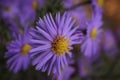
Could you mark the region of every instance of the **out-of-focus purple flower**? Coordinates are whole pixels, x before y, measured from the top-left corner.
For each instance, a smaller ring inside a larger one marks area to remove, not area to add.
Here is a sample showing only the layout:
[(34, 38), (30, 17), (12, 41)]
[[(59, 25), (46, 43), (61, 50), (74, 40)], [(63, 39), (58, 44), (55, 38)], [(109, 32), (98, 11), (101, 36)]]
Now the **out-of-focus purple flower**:
[[(19, 28), (23, 28), (22, 29), (29, 26), (32, 26), (35, 20), (36, 14), (37, 4), (36, 0), (20, 0), (19, 3), (19, 7), (20, 11), (18, 15), (17, 22), (14, 24), (16, 24), (18, 28), (17, 27), (17, 33), (20, 32), (21, 32)], [(19, 26), (20, 27), (18, 27), (18, 26)], [(15, 32), (16, 32), (16, 31), (15, 30)]]
[[(84, 26), (85, 25), (85, 22), (89, 20), (88, 16), (87, 16), (88, 13), (85, 10), (82, 10), (82, 7), (81, 10), (77, 10), (77, 11), (76, 10), (69, 11), (70, 14), (71, 14), (72, 17), (73, 17), (73, 20), (76, 20), (76, 24), (82, 26), (80, 27), (81, 29), (85, 29), (86, 28), (86, 26)], [(85, 9), (83, 8), (83, 9)]]
[(118, 28), (116, 32), (117, 32), (118, 39), (120, 42), (120, 28)]
[(30, 52), (31, 46), (29, 43), (30, 35), (29, 36), (28, 31), (30, 30), (26, 29), (23, 34), (19, 34), (18, 37), (15, 38), (15, 39), (8, 43), (7, 48), (8, 51), (6, 52), (5, 57), (5, 58), (9, 59), (7, 61), (7, 67), (12, 71), (15, 73), (16, 73), (22, 69), (25, 70), (27, 69), (30, 63), (29, 50)]
[(92, 7), (94, 12), (102, 12), (103, 10), (104, 0), (91, 0), (92, 2)]
[(69, 8), (79, 2), (81, 1), (73, 0), (62, 0), (62, 4), (63, 4), (65, 8)]
[(21, 5), (25, 5), (23, 6), (28, 5), (33, 9), (35, 9), (40, 8), (44, 6), (46, 0), (19, 0), (21, 1)]
[(31, 26), (31, 23), (32, 25), (34, 21), (36, 16), (37, 2), (36, 0), (20, 0), (19, 2), (19, 6), (20, 12), (18, 18), (18, 20), (22, 26)]
[(1, 15), (2, 18), (10, 24), (11, 24), (11, 20), (13, 24), (13, 22), (14, 22), (19, 25), (19, 24), (23, 26), (30, 26), (28, 25), (33, 24), (34, 21), (36, 16), (36, 11), (37, 5), (36, 7), (37, 3), (36, 5), (35, 2), (37, 0), (2, 0), (0, 3), (1, 7), (0, 11)]
[(18, 16), (19, 12), (19, 7), (17, 1), (3, 0), (1, 1), (0, 2), (1, 7), (0, 11), (1, 15), (0, 16), (5, 19), (8, 20), (14, 19)]
[(78, 26), (73, 26), (75, 22), (73, 20), (72, 22), (72, 17), (70, 17), (66, 12), (61, 18), (60, 13), (57, 13), (55, 18), (54, 20), (51, 14), (49, 14), (45, 15), (43, 20), (40, 18), (38, 22), (35, 30), (33, 31), (35, 32), (31, 32), (33, 39), (31, 39), (31, 43), (35, 47), (30, 50), (31, 54), (31, 56), (33, 59), (32, 64), (35, 65), (36, 65), (36, 70), (40, 70), (44, 72), (47, 71), (48, 73), (48, 75), (53, 74), (61, 74), (61, 70), (65, 70), (64, 69), (68, 64), (68, 59), (72, 57), (72, 51), (71, 53), (72, 47), (72, 45), (81, 43), (80, 42), (79, 39), (79, 34), (75, 34), (75, 33), (78, 28)]
[(112, 57), (116, 54), (118, 50), (116, 42), (113, 34), (112, 35), (112, 31), (111, 31), (108, 29), (104, 31), (104, 33), (102, 41), (102, 46), (104, 50), (108, 56)]
[(102, 15), (98, 13), (97, 15), (96, 13), (96, 15), (92, 17), (91, 22), (90, 20), (87, 24), (87, 34), (84, 42), (81, 47), (81, 51), (87, 56), (90, 56), (99, 52), (99, 48), (100, 44), (101, 40), (100, 42), (101, 38), (102, 32), (101, 34), (102, 30), (101, 28), (102, 24), (102, 19), (101, 21)]
[[(13, 21), (10, 21), (11, 25), (9, 25), (9, 28), (11, 36), (15, 38), (19, 35), (17, 34), (22, 34), (23, 33), (23, 29), (22, 28), (24, 27), (18, 27), (20, 26)], [(28, 26), (23, 26), (26, 27)]]
[(22, 29), (26, 28), (24, 27), (32, 26), (34, 22), (36, 15), (36, 9), (37, 7), (35, 3), (36, 0), (1, 0), (0, 3), (1, 7), (0, 11), (1, 15), (0, 15), (5, 23), (6, 25), (7, 23), (8, 29), (9, 27), (11, 33), (13, 37), (16, 37), (16, 34), (18, 34), (22, 32)]
[(65, 8), (69, 8), (73, 6), (74, 4), (72, 0), (62, 0), (62, 4), (64, 7)]
[(56, 80), (70, 80), (70, 76), (74, 73), (75, 69), (73, 67), (69, 66), (65, 67), (62, 71), (62, 74), (60, 75), (53, 74), (56, 75), (57, 79), (53, 79)]
[(46, 1), (47, 0), (37, 0), (38, 4), (38, 7), (43, 7)]
[(100, 7), (103, 7), (104, 3), (104, 0), (92, 0), (93, 5)]
[(35, 10), (32, 9), (28, 6), (24, 7), (24, 8), (19, 14), (18, 19), (19, 23), (23, 26), (31, 26), (33, 23), (35, 19), (36, 15), (36, 14)]
[(90, 61), (88, 62), (87, 60), (89, 59), (83, 58), (85, 59), (82, 58), (78, 60), (78, 71), (80, 76), (83, 77), (85, 77), (89, 74), (90, 70), (89, 72), (90, 68), (89, 70), (90, 65)]
[[(72, 10), (68, 11), (71, 15), (73, 18), (73, 20), (77, 20), (76, 21), (77, 26), (79, 24), (83, 30), (85, 28), (84, 23), (85, 25), (85, 22), (89, 20), (91, 16), (91, 9), (89, 8), (88, 10), (88, 8), (84, 6), (79, 6), (81, 7), (78, 7)], [(65, 8), (69, 8), (79, 3), (85, 2), (82, 0), (63, 0), (63, 4)], [(89, 5), (89, 7), (90, 7), (90, 6)]]

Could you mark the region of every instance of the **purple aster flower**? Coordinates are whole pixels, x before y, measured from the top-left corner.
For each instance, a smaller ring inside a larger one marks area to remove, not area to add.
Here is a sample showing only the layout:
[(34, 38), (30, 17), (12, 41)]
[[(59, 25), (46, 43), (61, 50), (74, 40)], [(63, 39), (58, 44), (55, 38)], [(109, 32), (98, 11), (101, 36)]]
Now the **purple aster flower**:
[(56, 76), (55, 79), (53, 77), (53, 80), (65, 80), (70, 80), (70, 76), (75, 72), (75, 69), (73, 67), (69, 66), (68, 66), (64, 68), (61, 75), (58, 75), (58, 77), (55, 73)]
[(31, 26), (29, 25), (33, 24), (34, 21), (36, 17), (36, 9), (43, 6), (43, 5), (45, 1), (46, 0), (20, 0), (19, 2), (19, 6), (20, 10), (19, 17), (18, 18), (22, 25), (25, 26), (26, 25), (27, 26)]
[(77, 0), (72, 1), (74, 0), (63, 0), (62, 3), (64, 6), (64, 7), (69, 8), (74, 5), (75, 5), (76, 1)]
[(94, 12), (102, 12), (102, 9), (104, 5), (104, 0), (92, 0), (92, 5)]
[(22, 69), (25, 70), (27, 69), (30, 63), (29, 51), (31, 48), (30, 44), (29, 43), (30, 34), (29, 36), (28, 32), (30, 30), (27, 29), (26, 28), (23, 34), (19, 34), (18, 37), (15, 38), (15, 39), (8, 43), (7, 48), (8, 51), (6, 52), (5, 57), (5, 58), (9, 59), (7, 61), (7, 66), (9, 69), (10, 70), (14, 72), (15, 73), (16, 73)]
[[(17, 25), (14, 21), (10, 21), (11, 25), (9, 25), (9, 28), (11, 36), (15, 38), (19, 35), (17, 34), (22, 34), (23, 32), (23, 31), (22, 27), (19, 27), (18, 24)], [(24, 27), (26, 27), (25, 25)]]
[(31, 7), (27, 6), (24, 6), (24, 10), (23, 8), (19, 14), (18, 18), (18, 22), (23, 26), (31, 26), (33, 23), (35, 19), (36, 15), (35, 9), (34, 11)]
[(99, 53), (99, 48), (101, 40), (100, 42), (101, 38), (102, 33), (101, 35), (102, 29), (101, 30), (102, 23), (102, 19), (101, 21), (102, 15), (98, 13), (97, 15), (96, 13), (96, 15), (92, 17), (91, 22), (90, 20), (87, 24), (87, 34), (84, 42), (81, 47), (81, 51), (87, 56), (90, 56), (97, 53), (98, 51)]
[(47, 0), (37, 0), (38, 4), (39, 7), (43, 7), (46, 1)]
[(1, 6), (0, 13), (1, 13), (1, 17), (7, 20), (13, 19), (17, 17), (19, 12), (19, 9), (17, 1), (13, 1), (5, 0), (7, 1), (3, 0), (0, 2)]
[(72, 6), (77, 4), (80, 3), (85, 2), (82, 0), (63, 0), (62, 3), (64, 6), (64, 7), (68, 8), (72, 7)]
[(103, 7), (104, 3), (104, 0), (92, 0), (93, 5), (100, 7)]
[[(89, 20), (91, 16), (91, 10), (92, 12), (91, 7), (92, 6), (86, 6), (88, 7), (83, 6), (79, 6), (81, 7), (78, 7), (72, 10), (68, 11), (68, 14), (69, 12), (75, 21), (76, 19), (76, 23), (78, 26), (78, 24), (82, 27), (80, 28), (85, 28), (84, 23), (85, 25), (85, 22)], [(81, 2), (81, 3), (85, 1), (79, 0), (63, 0), (63, 4), (65, 8), (69, 8)]]
[(44, 5), (46, 0), (19, 0), (21, 1), (21, 5), (23, 5), (20, 7), (28, 5), (27, 6), (29, 5), (33, 10), (36, 10), (38, 8), (43, 7), (43, 5)]
[(115, 55), (116, 52), (117, 54), (118, 50), (115, 38), (111, 30), (108, 29), (104, 31), (104, 33), (102, 42), (102, 46), (106, 54), (110, 57), (116, 56)]
[(120, 42), (120, 28), (118, 28), (116, 32), (117, 32), (118, 39)]
[(35, 65), (36, 65), (36, 70), (40, 70), (44, 72), (47, 71), (48, 73), (48, 75), (53, 74), (61, 74), (61, 70), (63, 70), (68, 64), (68, 59), (72, 57), (72, 51), (71, 53), (72, 47), (72, 45), (81, 43), (80, 42), (79, 39), (79, 34), (76, 34), (76, 30), (78, 29), (78, 26), (72, 26), (74, 25), (74, 21), (72, 21), (72, 16), (71, 18), (68, 14), (64, 14), (61, 18), (60, 13), (57, 13), (55, 18), (54, 20), (51, 14), (49, 14), (45, 15), (43, 20), (40, 18), (38, 22), (35, 30), (32, 30), (35, 32), (31, 32), (33, 39), (31, 39), (31, 42), (33, 45), (35, 47), (30, 50), (31, 54), (31, 56), (33, 59), (32, 64)]
[(15, 0), (11, 1), (9, 0), (5, 0), (7, 1), (2, 1), (0, 2), (1, 4), (1, 9), (0, 10), (1, 16), (5, 21), (6, 23), (6, 20), (8, 24), (12, 24), (14, 22), (18, 24), (19, 26), (19, 24), (23, 26), (29, 26), (34, 22), (36, 15), (36, 10), (37, 6), (36, 5), (38, 4), (34, 3), (37, 1), (35, 0)]
[[(6, 23), (9, 29), (10, 29), (10, 33), (12, 33), (12, 36), (15, 37), (17, 36), (15, 35), (21, 33), (23, 28), (25, 27), (32, 26), (36, 16), (36, 12), (35, 10), (37, 9), (34, 9), (35, 8), (35, 4), (33, 0), (12, 0), (14, 1), (8, 0), (3, 0), (1, 1), (0, 2), (1, 6), (2, 6), (0, 10), (1, 11), (0, 13), (2, 14), (1, 16), (5, 22), (5, 25)], [(33, 8), (33, 4), (34, 4), (34, 8)], [(8, 11), (5, 10), (8, 9)]]
[(82, 58), (84, 57), (80, 58), (82, 59), (78, 59), (78, 72), (80, 76), (84, 78), (85, 77), (89, 74), (90, 70), (91, 65), (90, 67), (91, 61), (91, 60), (86, 57)]
[(36, 16), (37, 3), (36, 0), (20, 0), (19, 3), (19, 7), (20, 11), (18, 17), (18, 22), (23, 26), (31, 26), (31, 23), (32, 25), (34, 21)]
[(87, 26), (84, 26), (86, 21), (88, 21), (90, 17), (88, 19), (88, 13), (90, 12), (86, 13), (88, 12), (84, 10), (84, 7), (82, 11), (82, 7), (81, 10), (76, 10), (78, 11), (75, 10), (69, 11), (69, 15), (70, 13), (74, 21), (75, 20), (76, 20), (75, 24), (81, 26), (80, 28), (83, 29), (87, 28), (85, 27)]

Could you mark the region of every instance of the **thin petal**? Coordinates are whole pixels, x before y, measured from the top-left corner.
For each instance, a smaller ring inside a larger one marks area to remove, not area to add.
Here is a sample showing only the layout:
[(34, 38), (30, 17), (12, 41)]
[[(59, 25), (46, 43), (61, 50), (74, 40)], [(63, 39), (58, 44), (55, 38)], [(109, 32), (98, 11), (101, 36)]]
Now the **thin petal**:
[(42, 47), (42, 45), (38, 47), (34, 48), (30, 50), (30, 53), (43, 51), (48, 49), (52, 47), (51, 46), (50, 44), (48, 44), (44, 45)]

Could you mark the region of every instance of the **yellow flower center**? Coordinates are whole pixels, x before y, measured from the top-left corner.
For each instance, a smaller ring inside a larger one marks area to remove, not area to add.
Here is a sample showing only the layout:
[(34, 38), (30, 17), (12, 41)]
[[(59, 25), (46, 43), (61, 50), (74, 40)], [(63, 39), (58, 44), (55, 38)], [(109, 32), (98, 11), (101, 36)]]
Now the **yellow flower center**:
[(102, 7), (104, 3), (104, 0), (97, 0), (97, 4)]
[(91, 38), (95, 38), (97, 34), (97, 32), (96, 28), (92, 28), (91, 33), (90, 31), (90, 36)]
[(69, 42), (66, 38), (65, 36), (58, 36), (53, 40), (52, 45), (52, 49), (55, 54), (60, 55), (61, 55), (69, 51)]
[(37, 2), (38, 1), (34, 0), (32, 4), (32, 8), (35, 9), (37, 8)]
[(27, 54), (31, 48), (32, 47), (28, 44), (24, 44), (21, 49), (21, 53), (23, 54)]

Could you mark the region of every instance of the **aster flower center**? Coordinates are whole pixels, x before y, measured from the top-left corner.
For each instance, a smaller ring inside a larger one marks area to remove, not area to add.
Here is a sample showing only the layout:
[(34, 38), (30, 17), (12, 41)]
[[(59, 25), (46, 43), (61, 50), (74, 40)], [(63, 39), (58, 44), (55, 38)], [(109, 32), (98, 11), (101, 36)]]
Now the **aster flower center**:
[(90, 36), (91, 38), (95, 38), (97, 34), (97, 32), (96, 28), (92, 28), (91, 33), (90, 31)]
[(21, 49), (21, 53), (23, 54), (27, 54), (31, 48), (32, 47), (28, 44), (24, 44)]
[(104, 0), (97, 0), (97, 4), (102, 7), (104, 2)]
[(53, 40), (52, 45), (52, 49), (55, 54), (59, 55), (64, 54), (64, 53), (69, 51), (69, 47), (68, 49), (69, 45), (68, 41), (65, 36), (58, 36)]
[(34, 0), (32, 4), (32, 8), (35, 9), (37, 8), (37, 2), (38, 1)]

